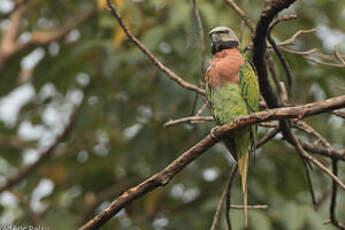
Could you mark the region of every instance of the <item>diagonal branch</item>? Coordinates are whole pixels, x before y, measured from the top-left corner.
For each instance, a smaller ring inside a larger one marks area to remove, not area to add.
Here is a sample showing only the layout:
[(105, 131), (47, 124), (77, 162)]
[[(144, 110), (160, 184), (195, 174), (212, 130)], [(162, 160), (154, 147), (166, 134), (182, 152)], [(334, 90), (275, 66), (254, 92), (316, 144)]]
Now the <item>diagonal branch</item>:
[[(173, 178), (179, 172), (196, 159), (204, 152), (217, 143), (222, 137), (228, 133), (248, 125), (265, 121), (298, 118), (302, 119), (302, 118), (345, 107), (345, 95), (330, 99), (299, 106), (281, 108), (268, 110), (244, 116), (215, 130), (181, 155), (164, 169), (158, 173), (152, 176), (140, 184), (126, 191), (109, 205), (109, 207), (104, 210), (78, 229), (80, 230), (93, 229), (97, 229), (101, 226), (122, 209), (132, 202), (149, 192), (161, 186), (167, 185)], [(336, 181), (341, 188), (345, 190), (345, 184), (337, 177), (317, 160), (306, 154), (307, 159), (310, 160), (327, 173), (330, 177)]]
[(328, 141), (319, 133), (315, 130), (309, 125), (305, 122), (304, 121), (296, 120), (297, 121), (293, 121), (293, 126), (297, 128), (314, 137), (315, 139), (316, 137), (316, 141), (321, 143), (324, 147), (329, 148), (331, 151), (334, 150)]
[(21, 6), (29, 0), (16, 0), (15, 3), (15, 4), (12, 10), (6, 13), (0, 15), (0, 20), (5, 19), (9, 17)]
[(194, 91), (201, 94), (205, 94), (204, 90), (190, 83), (185, 81), (170, 69), (163, 64), (157, 57), (155, 57), (153, 53), (145, 47), (146, 46), (132, 34), (126, 26), (123, 21), (115, 6), (114, 5), (111, 0), (107, 0), (108, 4), (110, 7), (112, 15), (113, 15), (118, 22), (121, 27), (131, 41), (137, 45), (140, 50), (151, 60), (151, 62), (167, 75), (168, 77), (174, 81), (179, 85), (189, 90)]
[(255, 148), (257, 149), (264, 145), (266, 143), (277, 135), (280, 131), (281, 130), (279, 126), (278, 126), (275, 128), (269, 133), (261, 139), (256, 143), (256, 147)]
[(255, 31), (255, 27), (254, 26), (249, 19), (242, 9), (238, 6), (234, 0), (225, 0), (226, 3), (241, 17), (249, 29), (250, 29), (252, 35)]
[(26, 4), (21, 4), (13, 10), (9, 16), (10, 26), (9, 26), (3, 31), (0, 43), (0, 70), (3, 68), (7, 60), (12, 56), (15, 51), (17, 47), (17, 45), (16, 40), (20, 31), (20, 27), (22, 20), (22, 18), (27, 8)]

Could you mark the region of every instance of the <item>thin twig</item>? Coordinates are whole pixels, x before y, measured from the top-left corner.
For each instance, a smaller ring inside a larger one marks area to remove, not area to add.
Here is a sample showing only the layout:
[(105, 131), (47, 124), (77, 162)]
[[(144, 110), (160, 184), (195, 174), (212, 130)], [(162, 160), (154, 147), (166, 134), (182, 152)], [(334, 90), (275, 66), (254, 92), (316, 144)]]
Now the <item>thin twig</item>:
[(343, 57), (340, 56), (342, 55), (340, 55), (338, 50), (336, 47), (335, 52), (335, 56), (338, 61), (343, 64), (344, 67), (345, 65), (345, 61)]
[[(311, 197), (312, 203), (315, 210), (317, 211), (317, 208), (318, 206), (316, 198), (314, 189), (311, 177), (310, 169), (311, 170), (310, 166), (304, 161), (305, 162), (304, 164), (307, 178), (309, 190)], [(301, 144), (300, 146), (302, 147)]]
[[(344, 57), (339, 54), (337, 50), (335, 50), (335, 55), (333, 56), (324, 54), (319, 52), (320, 51), (316, 48), (311, 49), (306, 51), (299, 51), (288, 49), (284, 47), (279, 48), (285, 52), (287, 52), (293, 54), (302, 56), (305, 59), (318, 64), (341, 68), (345, 67), (345, 62)], [(335, 61), (339, 61), (336, 64)], [(314, 56), (309, 56), (312, 55)], [(325, 60), (327, 61), (322, 61)]]
[(194, 123), (199, 122), (197, 123), (204, 122), (208, 122), (213, 121), (213, 117), (211, 116), (192, 116), (188, 117), (184, 117), (179, 119), (173, 120), (171, 120), (163, 124), (163, 127), (167, 127), (183, 123), (193, 122)]
[(278, 92), (279, 95), (281, 100), (282, 100), (283, 89), (280, 83), (280, 80), (276, 70), (274, 66), (273, 58), (272, 57), (269, 52), (266, 52), (265, 55), (265, 59), (267, 63), (267, 65), (271, 74), (271, 76), (277, 88)]
[(226, 197), (227, 197), (226, 201), (226, 205), (225, 209), (226, 211), (225, 216), (228, 229), (229, 230), (231, 230), (231, 220), (230, 216), (231, 202), (231, 188), (233, 181), (234, 178), (238, 167), (237, 162), (233, 167), (230, 173), (228, 181), (226, 188)]
[(162, 71), (171, 79), (184, 88), (185, 88), (204, 95), (205, 91), (202, 89), (192, 84), (185, 81), (170, 69), (167, 67), (156, 57), (153, 54), (150, 50), (148, 50), (144, 44), (134, 36), (124, 23), (122, 19), (122, 18), (114, 5), (111, 0), (107, 0), (109, 6), (112, 14), (118, 22), (121, 27), (130, 40), (150, 59), (152, 63)]
[(321, 196), (317, 202), (317, 208), (318, 210), (320, 206), (321, 208), (321, 206), (327, 199), (331, 193), (331, 189), (328, 188), (324, 189), (324, 190)]
[[(325, 166), (316, 159), (310, 155), (304, 150), (302, 146), (301, 147), (300, 149), (304, 151), (302, 151), (303, 157), (309, 160), (317, 166), (333, 179), (333, 180), (337, 182), (338, 185), (345, 190), (345, 184), (336, 176)], [(299, 139), (297, 143), (299, 144)]]
[(269, 133), (257, 142), (256, 147), (254, 148), (259, 148), (269, 141), (277, 135), (280, 131), (280, 127), (278, 126), (275, 128)]
[(308, 56), (304, 56), (304, 58), (308, 60), (317, 64), (325, 65), (334, 67), (343, 68), (345, 67), (345, 65), (341, 63), (341, 64), (329, 62), (318, 60)]
[(335, 111), (330, 111), (330, 113), (335, 115), (341, 118), (345, 119), (345, 112), (344, 112), (337, 110), (333, 110)]
[[(203, 79), (205, 67), (205, 61), (206, 51), (204, 33), (199, 10), (197, 5), (196, 0), (192, 0), (193, 10), (194, 15), (197, 22), (198, 28), (199, 43), (200, 53), (200, 58), (201, 62), (200, 69), (199, 83), (199, 87), (202, 88), (203, 83)], [(195, 96), (192, 109), (191, 115), (193, 115), (194, 114), (198, 99), (199, 99), (199, 94), (198, 92)]]
[[(288, 98), (291, 99), (292, 95), (293, 80), (292, 71), (289, 64), (285, 58), (274, 40), (272, 39), (271, 34), (271, 30), (269, 30), (267, 37), (267, 38), (269, 42), (273, 48), (284, 69), (286, 74), (287, 88)], [(271, 26), (270, 29), (272, 28)]]
[(294, 120), (292, 124), (293, 124), (293, 126), (316, 138), (317, 141), (323, 144), (323, 146), (330, 149), (330, 150), (334, 150), (328, 141), (320, 134), (309, 125), (305, 122), (300, 120)]
[(200, 116), (204, 111), (207, 107), (208, 104), (206, 103), (208, 102), (204, 103), (202, 107), (199, 109), (195, 115), (196, 116)]
[(226, 3), (241, 17), (247, 26), (250, 30), (252, 35), (253, 35), (255, 30), (254, 28), (255, 28), (253, 24), (252, 24), (247, 16), (241, 8), (236, 4), (234, 0), (225, 0)]
[(310, 29), (306, 30), (299, 30), (288, 39), (281, 42), (277, 43), (277, 46), (287, 46), (293, 44), (301, 35), (315, 32), (317, 30), (315, 29)]
[(303, 51), (292, 50), (284, 47), (280, 47), (282, 51), (283, 50), (285, 52), (292, 53), (290, 54), (302, 55), (302, 56), (306, 55), (310, 55), (315, 53), (319, 51), (317, 50), (319, 49), (315, 48), (309, 50)]
[(297, 15), (285, 15), (278, 17), (272, 21), (272, 23), (270, 25), (270, 30), (272, 30), (277, 24), (281, 22), (290, 20), (297, 19)]
[[(337, 220), (336, 215), (336, 211), (337, 193), (337, 184), (335, 180), (333, 180), (332, 183), (332, 193), (330, 207), (330, 220), (333, 225), (339, 229), (344, 230), (345, 230), (345, 225), (344, 225)], [(335, 176), (339, 175), (338, 174), (338, 170), (337, 161), (336, 159), (332, 159), (332, 171)]]
[(228, 179), (226, 185), (219, 201), (217, 207), (213, 220), (210, 230), (215, 230), (218, 222), (219, 222), (219, 218), (221, 210), (221, 209), (226, 198), (230, 191), (233, 179), (236, 173), (238, 166), (236, 162), (232, 167), (228, 176)]
[(302, 159), (306, 173), (309, 189), (311, 196), (313, 206), (316, 211), (317, 207), (317, 203), (313, 186), (310, 174), (310, 166), (308, 165), (306, 160), (308, 159), (307, 156), (309, 155), (304, 149), (300, 143), (298, 139), (295, 135), (292, 135), (292, 141), (295, 143), (293, 143), (300, 155)]
[[(248, 205), (247, 208), (249, 209), (253, 209), (260, 210), (267, 209), (268, 207), (268, 205)], [(244, 209), (244, 205), (237, 205), (231, 204), (230, 208), (233, 209)]]
[(326, 148), (322, 148), (321, 146), (317, 146), (308, 142), (301, 140), (300, 141), (300, 142), (304, 149), (309, 152), (315, 154), (317, 154), (332, 158), (335, 158), (339, 160), (345, 161), (345, 150), (337, 150)]

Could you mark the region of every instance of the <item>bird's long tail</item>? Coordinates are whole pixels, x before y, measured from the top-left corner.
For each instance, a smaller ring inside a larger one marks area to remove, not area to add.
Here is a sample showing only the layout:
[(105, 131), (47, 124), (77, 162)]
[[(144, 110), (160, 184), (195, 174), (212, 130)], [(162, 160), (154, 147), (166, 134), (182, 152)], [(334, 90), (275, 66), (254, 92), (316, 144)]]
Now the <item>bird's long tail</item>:
[(248, 160), (248, 152), (247, 150), (244, 154), (238, 157), (238, 163), (241, 176), (241, 182), (242, 190), (244, 198), (244, 212), (245, 224), (245, 228), (247, 228), (248, 224), (247, 204), (247, 182), (246, 184), (247, 178)]

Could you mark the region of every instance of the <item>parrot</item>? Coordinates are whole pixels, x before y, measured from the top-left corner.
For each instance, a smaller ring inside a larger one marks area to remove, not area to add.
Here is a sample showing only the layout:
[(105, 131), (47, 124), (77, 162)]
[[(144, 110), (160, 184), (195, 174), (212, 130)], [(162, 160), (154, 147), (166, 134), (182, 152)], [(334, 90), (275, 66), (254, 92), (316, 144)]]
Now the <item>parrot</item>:
[[(211, 44), (211, 50), (213, 57), (210, 59), (208, 68), (205, 75), (205, 88), (206, 96), (210, 109), (215, 121), (216, 125), (223, 125), (233, 121), (241, 116), (253, 113), (259, 111), (259, 105), (260, 93), (258, 81), (255, 70), (251, 63), (242, 55), (239, 47), (240, 43), (234, 31), (226, 26), (217, 26), (209, 32), (209, 36)], [(247, 174), (249, 153), (255, 153), (256, 125), (244, 127), (234, 131), (227, 135), (221, 140), (238, 164), (241, 177), (241, 186), (243, 194), (245, 228), (248, 224), (247, 207)]]

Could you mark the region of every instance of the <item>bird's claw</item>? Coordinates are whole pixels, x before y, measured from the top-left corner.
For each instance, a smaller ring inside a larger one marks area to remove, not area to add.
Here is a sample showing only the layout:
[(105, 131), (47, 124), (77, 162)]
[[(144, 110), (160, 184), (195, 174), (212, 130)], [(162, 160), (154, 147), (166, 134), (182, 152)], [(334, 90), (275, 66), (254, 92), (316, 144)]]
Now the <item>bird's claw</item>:
[(221, 126), (217, 126), (213, 127), (210, 133), (210, 135), (213, 139), (218, 140), (218, 139), (214, 134), (220, 127)]

